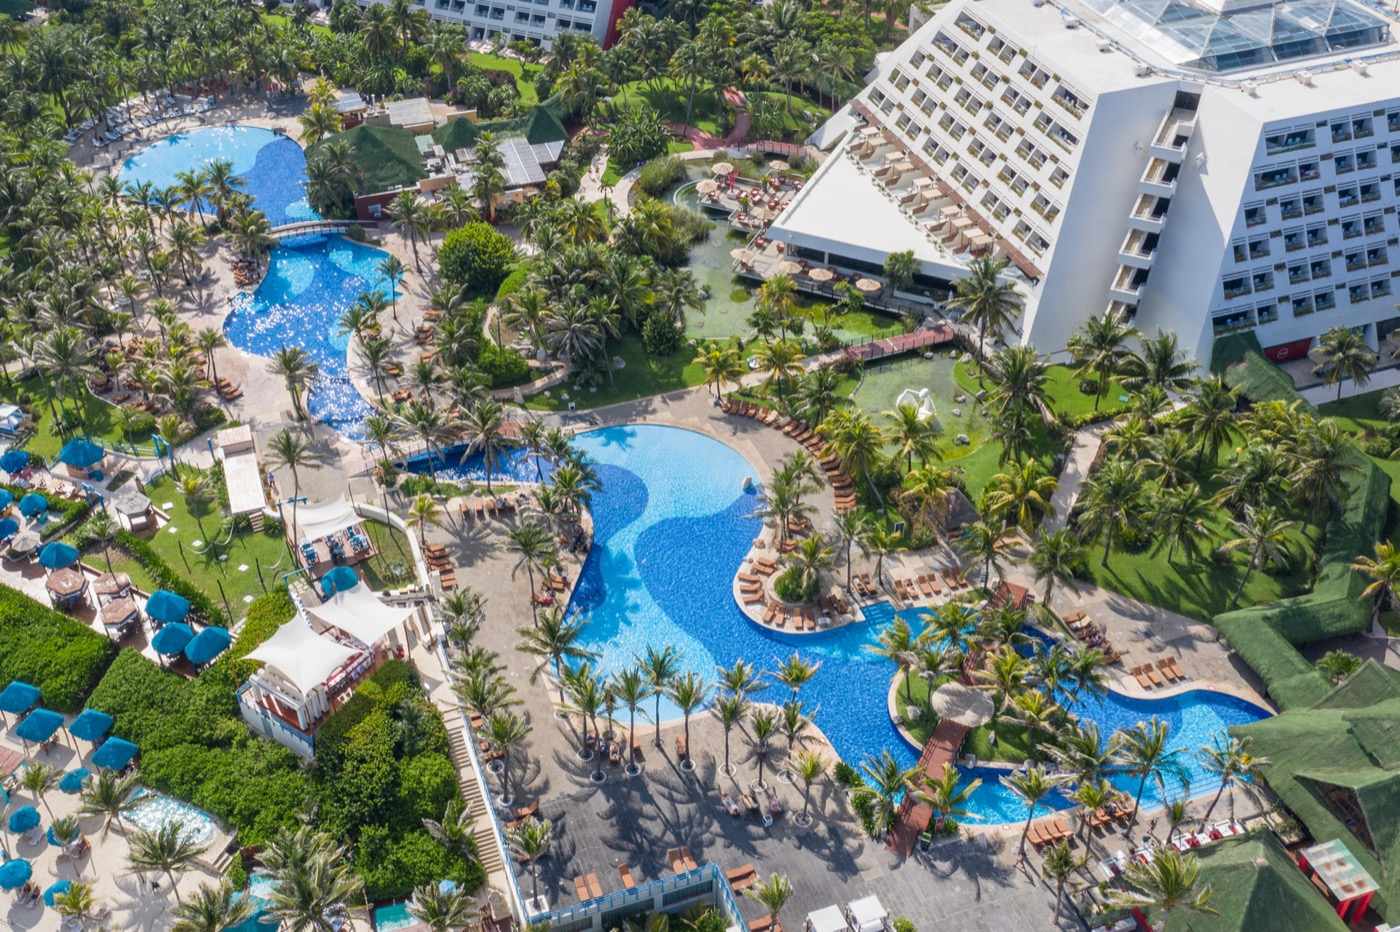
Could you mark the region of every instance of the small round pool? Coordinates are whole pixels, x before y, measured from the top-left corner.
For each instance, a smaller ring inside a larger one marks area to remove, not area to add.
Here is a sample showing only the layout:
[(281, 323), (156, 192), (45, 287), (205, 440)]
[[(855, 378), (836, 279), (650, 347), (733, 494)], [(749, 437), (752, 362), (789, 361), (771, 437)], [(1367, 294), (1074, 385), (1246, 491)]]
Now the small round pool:
[(218, 827), (213, 817), (194, 805), (156, 791), (138, 787), (133, 793), (134, 806), (124, 819), (142, 829), (155, 832), (171, 822), (180, 822), (180, 837), (199, 845), (206, 845), (212, 842)]
[(254, 207), (264, 213), (272, 226), (319, 218), (305, 198), (306, 160), (302, 148), (290, 138), (261, 127), (238, 125), (204, 127), (168, 136), (138, 151), (123, 162), (118, 177), (126, 184), (149, 182), (159, 189), (177, 185), (180, 173), (205, 168), (217, 159), (231, 162), (240, 188), (252, 196)]

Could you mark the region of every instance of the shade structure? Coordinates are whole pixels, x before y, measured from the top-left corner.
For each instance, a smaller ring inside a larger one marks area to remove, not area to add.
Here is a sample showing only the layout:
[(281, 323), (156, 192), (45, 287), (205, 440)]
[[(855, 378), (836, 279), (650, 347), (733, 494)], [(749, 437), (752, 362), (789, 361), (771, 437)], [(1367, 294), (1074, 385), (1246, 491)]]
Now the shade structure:
[(47, 511), (48, 505), (47, 499), (43, 495), (36, 493), (29, 493), (20, 499), (18, 507), (22, 515), (27, 518), (32, 518)]
[(226, 649), (231, 642), (231, 636), (227, 628), (212, 626), (203, 629), (184, 646), (184, 655), (194, 666), (201, 666), (211, 661)]
[(23, 740), (36, 743), (47, 741), (63, 723), (63, 716), (55, 711), (41, 708), (33, 711), (23, 720), (15, 730), (15, 734)]
[(165, 624), (151, 639), (151, 647), (159, 654), (168, 656), (179, 655), (194, 636), (193, 630), (186, 624), (179, 622)]
[(831, 905), (815, 911), (808, 914), (806, 925), (807, 932), (849, 932), (849, 925), (845, 916), (839, 906)]
[(86, 576), (78, 570), (72, 567), (64, 567), (51, 572), (45, 580), (45, 587), (51, 595), (64, 600), (79, 595), (86, 589), (87, 581)]
[(66, 443), (61, 449), (57, 458), (59, 462), (81, 469), (86, 469), (101, 461), (106, 452), (100, 445), (87, 438), (74, 438)]
[(10, 517), (0, 518), (0, 540), (6, 540), (14, 536), (18, 533), (20, 525), (14, 518)]
[(55, 907), (55, 898), (59, 895), (67, 893), (72, 888), (72, 882), (65, 878), (56, 881), (44, 890), (42, 896), (44, 903), (50, 907)]
[(18, 834), (30, 831), (38, 826), (41, 820), (38, 810), (33, 805), (27, 805), (15, 809), (11, 812), (7, 820), (7, 827), (9, 832)]
[(855, 287), (862, 292), (871, 293), (878, 291), (882, 288), (879, 282), (868, 278), (860, 278), (855, 282)]
[(28, 466), (30, 455), (26, 450), (10, 449), (0, 456), (0, 470), (13, 474), (20, 472)]
[(888, 917), (888, 913), (877, 896), (872, 895), (851, 902), (848, 906), (849, 915), (852, 927), (857, 932), (877, 932), (882, 929)]
[(65, 773), (58, 782), (59, 789), (66, 794), (75, 795), (81, 792), (84, 783), (92, 772), (83, 767), (78, 767)]
[(785, 259), (777, 263), (774, 270), (775, 274), (791, 276), (802, 272), (802, 266), (797, 261)]
[(91, 742), (96, 742), (105, 736), (111, 729), (113, 722), (112, 716), (98, 710), (87, 708), (78, 715), (68, 727), (68, 732), (76, 738)]
[(808, 271), (808, 277), (815, 281), (822, 282), (827, 282), (832, 280), (834, 276), (834, 272), (830, 269), (825, 267), (814, 267)]
[(147, 616), (159, 623), (163, 624), (183, 622), (190, 609), (190, 602), (182, 596), (165, 589), (158, 589), (149, 596), (145, 609)]
[(938, 688), (930, 698), (930, 707), (941, 719), (952, 721), (970, 728), (977, 727), (990, 721), (994, 712), (994, 702), (986, 693), (957, 682), (949, 682)]
[(713, 174), (717, 176), (726, 176), (734, 173), (734, 164), (727, 162), (718, 162), (713, 165), (712, 170)]
[(111, 502), (113, 507), (122, 514), (132, 516), (145, 514), (150, 508), (150, 499), (133, 487), (127, 487), (115, 494)]
[(7, 508), (14, 502), (14, 495), (7, 489), (0, 488), (0, 510)]
[(0, 711), (17, 714), (25, 712), (37, 704), (41, 698), (41, 691), (36, 687), (23, 681), (15, 680), (10, 682), (0, 694)]
[(62, 541), (51, 541), (41, 548), (39, 554), (39, 562), (46, 568), (53, 570), (65, 568), (71, 566), (78, 561), (79, 553), (73, 546)]
[(12, 553), (19, 554), (28, 554), (39, 548), (42, 542), (40, 535), (32, 530), (23, 530), (12, 538), (9, 545)]
[(336, 566), (323, 576), (320, 581), (323, 596), (328, 597), (354, 588), (360, 581), (353, 568), (346, 566)]
[(697, 183), (696, 188), (697, 193), (701, 195), (707, 195), (715, 193), (718, 189), (718, 183), (713, 179), (704, 179)]
[(13, 859), (0, 866), (0, 889), (13, 890), (21, 886), (29, 880), (32, 875), (32, 868), (28, 861), (21, 859)]
[(92, 755), (90, 760), (94, 766), (114, 770), (121, 770), (135, 757), (140, 749), (134, 743), (118, 737), (110, 737)]

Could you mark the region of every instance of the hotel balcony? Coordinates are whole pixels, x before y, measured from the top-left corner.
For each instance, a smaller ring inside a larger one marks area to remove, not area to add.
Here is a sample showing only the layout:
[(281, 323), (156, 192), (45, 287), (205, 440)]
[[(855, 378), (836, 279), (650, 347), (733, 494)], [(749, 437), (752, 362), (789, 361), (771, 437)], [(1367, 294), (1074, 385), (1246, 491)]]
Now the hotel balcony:
[(1131, 228), (1147, 233), (1161, 234), (1165, 227), (1167, 211), (1170, 205), (1169, 199), (1147, 194), (1140, 194), (1129, 216), (1129, 224)]
[(1184, 159), (1189, 141), (1194, 131), (1196, 115), (1194, 111), (1178, 108), (1167, 112), (1150, 146), (1151, 156), (1165, 161), (1178, 164)]
[(1151, 268), (1157, 246), (1158, 236), (1154, 233), (1148, 233), (1134, 229), (1129, 232), (1120, 248), (1119, 255), (1120, 262), (1125, 266), (1137, 269), (1147, 269)]
[(1176, 191), (1176, 179), (1179, 173), (1179, 164), (1154, 155), (1150, 160), (1139, 182), (1139, 193), (1152, 195), (1158, 197), (1169, 198), (1174, 196)]
[(1147, 270), (1126, 266), (1121, 266), (1109, 289), (1109, 300), (1117, 301), (1129, 306), (1136, 307), (1140, 296), (1140, 291), (1147, 278)]

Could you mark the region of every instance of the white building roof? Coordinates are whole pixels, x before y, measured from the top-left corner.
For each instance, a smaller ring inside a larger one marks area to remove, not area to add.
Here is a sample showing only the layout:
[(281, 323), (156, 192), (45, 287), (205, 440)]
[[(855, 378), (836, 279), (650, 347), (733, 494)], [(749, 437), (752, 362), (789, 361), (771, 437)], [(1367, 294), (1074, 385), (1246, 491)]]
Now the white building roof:
[(872, 932), (883, 928), (884, 921), (888, 918), (888, 913), (877, 896), (871, 895), (850, 903), (849, 907), (852, 919), (857, 932)]
[(848, 932), (849, 926), (839, 906), (832, 905), (807, 914), (807, 932)]
[(395, 126), (410, 127), (433, 124), (434, 120), (430, 104), (427, 98), (417, 97), (398, 101), (388, 102), (385, 106), (391, 124)]
[(299, 543), (310, 543), (318, 540), (360, 523), (361, 519), (350, 502), (342, 501), (318, 505), (302, 505), (297, 512), (297, 522), (300, 538)]
[(306, 606), (305, 611), (310, 618), (323, 625), (332, 626), (349, 635), (367, 646), (374, 646), (411, 617), (415, 610), (410, 606), (392, 606), (384, 602), (363, 583), (348, 590), (339, 592), (320, 605)]
[[(501, 140), (498, 147), (502, 157), (507, 189), (544, 184), (548, 169), (559, 161), (563, 146), (562, 141), (534, 144), (529, 143), (524, 137), (516, 136)], [(458, 177), (459, 186), (471, 192), (475, 174), (469, 162)]]
[(236, 516), (261, 511), (266, 507), (266, 500), (257, 459), (254, 453), (249, 452), (224, 457), (224, 475), (228, 496), (230, 513)]
[(269, 638), (247, 655), (247, 659), (260, 661), (304, 695), (321, 685), (339, 668), (359, 652), (314, 632), (304, 617), (299, 615), (283, 625)]

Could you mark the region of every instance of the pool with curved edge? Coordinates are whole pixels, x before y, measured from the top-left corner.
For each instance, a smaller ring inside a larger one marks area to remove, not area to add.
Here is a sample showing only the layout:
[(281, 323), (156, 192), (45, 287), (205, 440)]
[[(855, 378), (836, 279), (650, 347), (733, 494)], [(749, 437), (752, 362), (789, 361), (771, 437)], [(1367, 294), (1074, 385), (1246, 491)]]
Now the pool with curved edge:
[(312, 386), (307, 405), (310, 415), (352, 439), (363, 438), (362, 421), (374, 410), (350, 381), (347, 354), (350, 335), (340, 327), (340, 318), (364, 292), (378, 291), (387, 298), (393, 293), (392, 284), (378, 267), (388, 253), (334, 234), (317, 234), (285, 238), (270, 254), (268, 271), (254, 293), (240, 292), (223, 324), (229, 343), (246, 352), (270, 359), (282, 346), (300, 346), (317, 365), (321, 373)]
[(149, 182), (159, 189), (177, 185), (179, 173), (204, 168), (217, 159), (231, 161), (240, 189), (252, 196), (254, 207), (263, 212), (273, 227), (292, 222), (320, 219), (306, 199), (306, 155), (294, 140), (265, 128), (235, 124), (203, 127), (167, 136), (140, 150), (123, 161), (118, 177), (126, 184)]
[[(594, 461), (603, 486), (592, 498), (595, 538), (569, 605), (585, 619), (584, 645), (599, 653), (599, 671), (609, 675), (630, 666), (650, 647), (674, 646), (683, 666), (714, 682), (717, 668), (742, 658), (768, 671), (794, 651), (822, 665), (800, 696), (839, 755), (852, 765), (888, 749), (904, 767), (915, 764), (918, 752), (896, 731), (885, 702), (895, 665), (869, 652), (897, 612), (886, 602), (866, 608), (867, 622), (813, 635), (787, 635), (754, 626), (734, 603), (732, 578), (760, 529), (757, 493), (744, 491), (744, 479), (758, 480), (753, 468), (737, 451), (705, 434), (671, 426), (634, 425), (591, 430), (575, 437), (576, 446)], [(1229, 696), (1199, 691), (1157, 700), (1138, 700), (1115, 694), (1070, 704), (1074, 712), (1099, 721), (1105, 735), (1116, 727), (1156, 715), (1172, 724), (1172, 746), (1194, 751), (1231, 725), (1264, 718), (1266, 711)], [(1001, 781), (1004, 771), (981, 767), (972, 772), (985, 781), (972, 798), (968, 821), (992, 824), (1024, 820), (1025, 808)], [(1192, 794), (1213, 791), (1217, 786), (1193, 759), (1189, 764)], [(662, 719), (679, 718), (679, 710), (663, 700)], [(899, 613), (921, 631), (920, 611)], [(1136, 782), (1120, 775), (1114, 782), (1135, 792)], [(1149, 788), (1144, 805), (1157, 804), (1155, 790)], [(770, 686), (771, 699), (784, 698)]]

